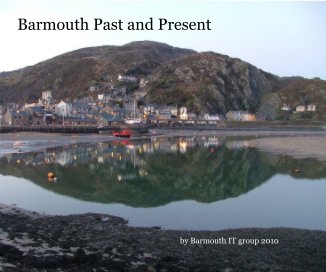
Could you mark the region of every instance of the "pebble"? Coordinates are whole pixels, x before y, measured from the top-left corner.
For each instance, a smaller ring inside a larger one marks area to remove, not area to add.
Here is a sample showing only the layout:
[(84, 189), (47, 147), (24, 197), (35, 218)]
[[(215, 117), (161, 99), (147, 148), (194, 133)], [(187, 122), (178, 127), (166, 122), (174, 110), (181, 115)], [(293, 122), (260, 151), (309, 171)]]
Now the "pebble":
[(156, 272), (157, 270), (152, 266), (148, 266), (147, 268), (147, 272)]

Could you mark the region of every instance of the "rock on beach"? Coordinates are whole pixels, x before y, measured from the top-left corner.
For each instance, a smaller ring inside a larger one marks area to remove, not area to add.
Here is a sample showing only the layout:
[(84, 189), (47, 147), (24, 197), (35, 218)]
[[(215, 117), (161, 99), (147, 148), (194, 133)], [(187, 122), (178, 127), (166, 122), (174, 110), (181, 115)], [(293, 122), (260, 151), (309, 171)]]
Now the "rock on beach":
[[(15, 208), (0, 205), (0, 271), (129, 271), (248, 271), (323, 271), (326, 266), (326, 232), (283, 228), (255, 229), (234, 229), (219, 231), (185, 231), (163, 230), (157, 227), (149, 228), (130, 227), (124, 219), (113, 216), (97, 214), (91, 214), (60, 216), (50, 216), (40, 215)], [(192, 237), (201, 243), (190, 243)], [(184, 239), (188, 239), (188, 243), (184, 244)], [(255, 244), (253, 238), (260, 242)], [(223, 244), (224, 239), (229, 242)], [(272, 240), (278, 243), (271, 244)], [(218, 244), (212, 241), (221, 241)]]

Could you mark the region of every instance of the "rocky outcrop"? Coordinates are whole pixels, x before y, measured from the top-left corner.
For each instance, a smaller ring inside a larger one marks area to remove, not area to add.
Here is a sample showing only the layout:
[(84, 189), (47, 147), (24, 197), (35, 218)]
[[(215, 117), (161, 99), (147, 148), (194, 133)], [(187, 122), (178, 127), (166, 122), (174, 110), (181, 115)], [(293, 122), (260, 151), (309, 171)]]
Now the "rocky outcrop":
[(227, 56), (209, 52), (190, 55), (171, 62), (167, 64), (151, 77), (150, 83), (148, 87), (148, 99), (156, 103), (163, 103), (177, 105), (185, 105), (192, 111), (199, 113), (205, 112), (225, 114), (228, 110), (245, 110), (256, 111), (263, 95), (277, 89), (278, 78), (238, 59), (231, 58)]
[[(322, 231), (313, 231), (281, 228), (273, 229), (239, 229), (219, 231), (184, 231), (162, 230), (156, 227), (152, 228), (141, 228), (129, 227), (123, 219), (107, 215), (91, 214), (64, 216), (27, 216), (23, 211), (16, 209), (10, 214), (3, 212), (0, 204), (0, 271), (10, 272), (23, 271), (144, 271), (152, 272), (177, 271), (307, 271), (323, 271), (325, 266), (326, 248), (326, 233)], [(180, 239), (188, 239), (189, 243), (185, 245)], [(197, 243), (190, 243), (191, 238), (196, 239)], [(253, 244), (254, 238), (257, 243)]]
[(119, 74), (125, 74), (139, 77), (149, 75), (160, 65), (170, 60), (194, 53), (195, 51), (187, 49), (177, 48), (161, 43), (145, 41), (131, 43), (121, 46), (105, 46), (85, 48), (63, 54), (35, 65), (11, 72), (0, 73), (0, 103), (13, 102), (18, 102), (22, 103), (36, 101), (40, 96), (42, 90), (52, 89), (56, 99), (81, 97), (88, 94), (89, 86), (96, 84), (105, 84), (116, 81)]

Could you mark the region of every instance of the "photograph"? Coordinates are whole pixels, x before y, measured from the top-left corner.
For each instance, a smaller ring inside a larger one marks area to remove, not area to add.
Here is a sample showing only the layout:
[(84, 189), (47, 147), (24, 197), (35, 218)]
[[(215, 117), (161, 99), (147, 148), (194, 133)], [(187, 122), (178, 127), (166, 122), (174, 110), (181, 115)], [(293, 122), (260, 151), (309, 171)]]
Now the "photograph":
[(240, 272), (245, 271), (286, 272), (326, 272), (326, 1), (117, 0), (0, 0), (0, 181), (0, 272), (143, 272)]

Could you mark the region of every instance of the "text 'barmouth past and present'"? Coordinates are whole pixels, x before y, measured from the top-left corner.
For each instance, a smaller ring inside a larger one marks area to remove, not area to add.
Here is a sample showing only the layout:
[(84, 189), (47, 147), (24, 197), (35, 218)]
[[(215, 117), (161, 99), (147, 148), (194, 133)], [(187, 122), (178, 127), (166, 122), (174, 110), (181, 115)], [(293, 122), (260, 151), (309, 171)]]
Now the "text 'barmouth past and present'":
[(92, 30), (105, 30), (109, 31), (124, 30), (175, 30), (179, 31), (190, 30), (195, 30), (199, 31), (206, 30), (212, 30), (212, 23), (209, 19), (202, 21), (172, 21), (165, 18), (158, 18), (155, 20), (151, 17), (145, 21), (131, 21), (125, 22), (120, 19), (112, 21), (106, 21), (100, 18), (94, 18), (91, 23), (82, 17), (81, 17), (72, 21), (37, 21), (29, 20), (25, 18), (18, 18), (18, 29), (23, 31), (28, 30), (32, 31), (39, 30), (47, 31), (60, 30), (79, 30), (83, 31)]

